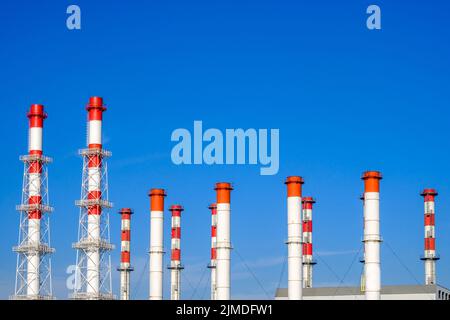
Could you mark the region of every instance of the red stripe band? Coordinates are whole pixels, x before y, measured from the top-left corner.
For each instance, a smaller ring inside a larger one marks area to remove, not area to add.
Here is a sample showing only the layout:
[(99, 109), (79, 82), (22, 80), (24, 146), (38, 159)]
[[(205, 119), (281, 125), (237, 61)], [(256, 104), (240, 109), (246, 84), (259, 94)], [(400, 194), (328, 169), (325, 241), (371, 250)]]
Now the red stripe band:
[(425, 238), (425, 250), (435, 250), (435, 239), (433, 238)]
[(31, 174), (41, 174), (42, 172), (43, 166), (41, 162), (39, 161), (32, 161), (34, 162), (30, 162), (29, 168), (28, 172)]
[(423, 217), (425, 217), (424, 222), (425, 226), (434, 226), (435, 224), (435, 215), (433, 214), (427, 214)]
[(90, 149), (102, 149), (102, 144), (89, 144), (88, 147)]
[(94, 200), (101, 199), (102, 195), (102, 192), (100, 191), (89, 191), (88, 194), (88, 200)]
[(180, 261), (181, 253), (180, 249), (173, 249), (172, 252), (171, 259), (176, 261)]
[(89, 110), (89, 114), (88, 117), (89, 117), (89, 121), (95, 121), (93, 120), (102, 121), (103, 115), (103, 111), (100, 109), (94, 108)]
[(303, 224), (303, 232), (312, 232), (312, 222), (311, 220), (309, 221), (304, 221)]
[(99, 206), (92, 206), (88, 208), (88, 215), (101, 215), (102, 211), (101, 207)]
[(121, 253), (121, 262), (129, 263), (130, 261), (130, 252), (124, 251), (122, 252)]
[(42, 215), (41, 211), (37, 210), (33, 211), (30, 211), (28, 214), (28, 219), (41, 219)]
[(100, 168), (102, 165), (102, 157), (99, 155), (93, 155), (88, 157), (88, 167), (91, 168)]
[(42, 197), (39, 195), (35, 196), (30, 196), (28, 200), (28, 203), (31, 205), (37, 205), (42, 204)]
[(128, 230), (123, 230), (121, 236), (121, 240), (124, 241), (130, 241), (130, 231)]
[(176, 239), (180, 239), (181, 237), (181, 228), (179, 227), (173, 227), (172, 230), (172, 238)]
[(313, 252), (312, 243), (304, 243), (303, 246), (303, 255), (312, 255)]

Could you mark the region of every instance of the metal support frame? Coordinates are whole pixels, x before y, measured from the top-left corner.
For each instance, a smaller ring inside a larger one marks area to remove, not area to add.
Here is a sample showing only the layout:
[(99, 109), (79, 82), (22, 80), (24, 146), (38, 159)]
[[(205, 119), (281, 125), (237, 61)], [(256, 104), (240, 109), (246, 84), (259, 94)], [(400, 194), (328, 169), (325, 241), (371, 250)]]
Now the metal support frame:
[[(10, 300), (54, 300), (52, 288), (52, 278), (51, 255), (56, 250), (50, 246), (50, 232), (49, 213), (53, 212), (53, 208), (49, 206), (48, 183), (48, 173), (47, 164), (53, 162), (51, 158), (38, 155), (26, 155), (19, 158), (24, 164), (21, 205), (16, 206), (16, 210), (19, 212), (20, 218), (18, 240), (18, 245), (13, 247), (13, 252), (17, 253), (16, 275), (14, 295), (10, 296)], [(39, 265), (37, 269), (39, 270), (39, 291), (32, 294), (27, 293), (27, 264), (30, 256), (39, 255)], [(29, 221), (28, 216), (29, 212), (35, 211), (39, 210), (42, 214), (40, 226), (40, 238), (39, 243), (30, 243), (28, 232), (28, 227)], [(36, 184), (40, 184), (42, 204), (29, 205), (30, 193), (29, 195), (30, 185)], [(42, 166), (42, 172), (40, 175), (40, 181), (34, 181), (29, 174), (31, 164), (39, 161)]]
[[(76, 206), (80, 207), (78, 237), (78, 241), (71, 246), (77, 250), (76, 263), (76, 268), (75, 287), (71, 298), (75, 300), (111, 300), (116, 298), (112, 293), (111, 262), (110, 251), (116, 247), (110, 243), (109, 210), (114, 205), (108, 201), (108, 176), (107, 163), (105, 159), (111, 156), (110, 152), (104, 150), (88, 149), (79, 150), (79, 153), (83, 158), (83, 172), (82, 177), (81, 200), (75, 202)], [(101, 185), (102, 199), (98, 200), (88, 200), (89, 193), (88, 188), (89, 182), (88, 165), (92, 158), (100, 155), (102, 160), (101, 173)], [(99, 272), (99, 290), (95, 293), (88, 293), (87, 288), (92, 285), (88, 282), (87, 273), (87, 262), (89, 258), (88, 252), (98, 251), (100, 256), (98, 268)], [(95, 205), (102, 207), (102, 212), (100, 218), (100, 240), (94, 240), (89, 238), (88, 225), (88, 208)]]

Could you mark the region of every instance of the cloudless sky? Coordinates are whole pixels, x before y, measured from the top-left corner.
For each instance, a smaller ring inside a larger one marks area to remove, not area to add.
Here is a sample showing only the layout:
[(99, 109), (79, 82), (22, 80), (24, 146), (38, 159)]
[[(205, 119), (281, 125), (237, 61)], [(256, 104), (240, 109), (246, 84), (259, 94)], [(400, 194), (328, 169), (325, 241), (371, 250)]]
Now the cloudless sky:
[[(57, 250), (52, 259), (55, 295), (62, 300), (68, 297), (66, 268), (75, 262), (75, 252), (70, 245), (77, 240), (78, 209), (73, 205), (80, 193), (82, 162), (76, 151), (86, 143), (86, 103), (91, 95), (103, 96), (108, 109), (104, 117), (104, 147), (114, 152), (109, 164), (110, 200), (116, 205), (111, 214), (111, 241), (120, 249), (120, 217), (116, 212), (122, 207), (134, 207), (132, 222), (132, 298), (146, 299), (148, 295), (149, 205), (148, 190), (155, 187), (165, 188), (168, 194), (166, 206), (180, 202), (185, 208), (182, 219), (183, 299), (209, 299), (209, 277), (210, 215), (207, 205), (215, 200), (214, 183), (227, 180), (236, 186), (232, 194), (232, 297), (238, 299), (265, 298), (272, 297), (281, 278), (281, 287), (287, 284), (285, 265), (287, 230), (285, 176), (300, 175), (305, 178), (304, 193), (317, 199), (314, 211), (314, 249), (319, 263), (314, 269), (314, 286), (337, 285), (344, 276), (343, 285), (358, 285), (362, 266), (353, 260), (359, 257), (362, 233), (361, 173), (366, 170), (380, 170), (384, 176), (381, 189), (382, 284), (415, 284), (423, 282), (423, 263), (418, 259), (423, 250), (423, 201), (419, 194), (424, 187), (437, 188), (437, 249), (442, 258), (437, 264), (438, 283), (450, 287), (450, 187), (449, 110), (450, 34), (448, 1), (307, 1), (232, 0), (212, 1), (48, 1), (4, 1), (0, 6), (0, 105), (2, 112), (2, 146), (0, 190), (1, 233), (0, 250), (0, 299), (13, 294), (16, 256), (10, 249), (17, 244), (19, 216), (14, 210), (21, 197), (22, 166), (17, 157), (27, 152), (27, 111), (31, 103), (43, 103), (49, 115), (44, 127), (44, 152), (55, 159), (49, 168), (51, 204), (56, 208), (51, 220), (52, 244)], [(259, 166), (175, 166), (170, 159), (172, 131), (178, 128), (193, 129), (193, 120), (202, 120), (204, 128), (251, 128), (280, 129), (280, 172), (274, 176), (259, 176)], [(366, 8), (371, 4), (380, 5), (382, 14), (382, 30), (372, 32), (366, 28)], [(72, 4), (81, 6), (82, 29), (73, 31), (66, 29), (66, 7)], [(170, 220), (167, 212), (165, 224), (165, 251), (170, 252)], [(118, 272), (113, 270), (113, 289), (118, 294), (119, 281)], [(119, 249), (112, 252), (113, 269), (119, 265)], [(169, 277), (166, 271), (164, 296), (169, 298)], [(167, 265), (171, 256), (167, 253), (164, 260)]]

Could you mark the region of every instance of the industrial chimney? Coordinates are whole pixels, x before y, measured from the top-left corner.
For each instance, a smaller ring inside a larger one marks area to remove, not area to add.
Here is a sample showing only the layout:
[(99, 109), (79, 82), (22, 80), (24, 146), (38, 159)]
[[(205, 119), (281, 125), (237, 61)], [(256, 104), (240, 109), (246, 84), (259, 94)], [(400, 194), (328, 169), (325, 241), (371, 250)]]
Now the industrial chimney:
[(150, 252), (149, 273), (150, 289), (149, 300), (163, 300), (163, 263), (164, 247), (163, 243), (164, 207), (164, 197), (166, 197), (164, 189), (152, 189), (149, 193), (151, 205), (150, 229)]
[(103, 114), (106, 110), (101, 97), (91, 97), (86, 108), (88, 115), (88, 125), (87, 148), (79, 151), (83, 159), (81, 199), (75, 203), (80, 208), (79, 221), (78, 242), (72, 245), (77, 251), (76, 261), (77, 267), (76, 272), (81, 274), (75, 277), (76, 281), (73, 295), (73, 299), (104, 300), (113, 299), (111, 284), (111, 267), (110, 252), (115, 247), (110, 243), (109, 218), (108, 209), (113, 206), (108, 199), (108, 176), (106, 159), (111, 156), (111, 152), (103, 150), (102, 137)]
[(171, 300), (180, 300), (181, 280), (181, 270), (184, 269), (181, 263), (181, 249), (180, 245), (181, 237), (181, 214), (184, 210), (181, 205), (173, 205), (169, 208), (172, 213), (172, 218), (171, 225), (172, 223), (171, 236), (172, 236), (171, 243), (171, 263), (168, 269), (171, 270)]
[(21, 156), (20, 160), (24, 163), (22, 198), (21, 204), (16, 208), (20, 215), (18, 246), (14, 247), (12, 251), (17, 252), (16, 282), (14, 295), (11, 299), (20, 299), (33, 300), (52, 299), (51, 264), (50, 254), (55, 251), (50, 246), (50, 237), (49, 220), (48, 213), (54, 210), (49, 206), (47, 164), (51, 162), (50, 158), (43, 156), (43, 125), (47, 115), (44, 111), (44, 106), (39, 104), (32, 104), (28, 113), (29, 123), (29, 138), (28, 155)]
[(216, 246), (217, 241), (216, 237), (217, 233), (217, 205), (212, 203), (209, 207), (211, 214), (211, 260), (208, 266), (211, 272), (210, 278), (211, 286), (211, 300), (217, 300), (216, 268), (216, 259), (217, 255)]
[(287, 200), (288, 214), (287, 218), (288, 222), (288, 238), (287, 242), (288, 248), (288, 296), (289, 300), (302, 300), (302, 232), (301, 219), (302, 185), (304, 182), (302, 178), (298, 176), (291, 176), (286, 179), (285, 183), (287, 186)]
[(424, 221), (425, 233), (424, 254), (422, 258), (420, 259), (424, 261), (425, 269), (425, 285), (431, 285), (436, 284), (436, 271), (435, 266), (437, 259), (438, 261), (440, 256), (436, 255), (435, 242), (435, 198), (438, 194), (436, 190), (432, 189), (425, 189), (421, 194), (424, 198)]
[(313, 226), (312, 217), (313, 205), (316, 201), (311, 197), (305, 197), (302, 199), (303, 209), (303, 213), (302, 217), (303, 225), (303, 282), (303, 288), (312, 288), (313, 284), (313, 267), (316, 263), (313, 257), (313, 240), (312, 242)]
[(216, 270), (217, 300), (230, 300), (230, 254), (232, 249), (230, 235), (230, 213), (231, 215), (230, 200), (231, 192), (233, 189), (230, 183), (217, 183), (215, 187), (217, 198), (217, 251)]
[(380, 241), (381, 243), (380, 230), (379, 201), (379, 183), (382, 178), (381, 172), (375, 171), (368, 171), (363, 174), (362, 179), (365, 183), (364, 202), (364, 257), (365, 262), (364, 266), (365, 284), (365, 294), (366, 300), (380, 300), (381, 281), (380, 260)]
[(130, 274), (133, 269), (130, 263), (130, 256), (131, 224), (131, 216), (133, 213), (130, 208), (124, 208), (119, 212), (121, 215), (121, 260), (120, 267), (117, 269), (120, 273), (120, 300), (130, 300)]

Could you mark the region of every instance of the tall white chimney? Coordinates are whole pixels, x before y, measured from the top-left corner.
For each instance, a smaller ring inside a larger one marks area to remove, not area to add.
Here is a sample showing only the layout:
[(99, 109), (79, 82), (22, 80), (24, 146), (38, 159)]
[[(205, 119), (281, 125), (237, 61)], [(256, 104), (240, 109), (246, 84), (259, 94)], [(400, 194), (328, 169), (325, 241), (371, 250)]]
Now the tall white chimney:
[(365, 294), (366, 300), (380, 300), (381, 282), (380, 257), (380, 241), (381, 243), (380, 230), (379, 201), (379, 183), (382, 178), (381, 172), (375, 171), (368, 171), (363, 174), (362, 178), (365, 182), (364, 205), (364, 250), (365, 262), (364, 266), (365, 284)]
[(288, 300), (302, 300), (302, 231), (301, 221), (302, 185), (304, 182), (302, 178), (298, 176), (291, 176), (286, 179), (285, 183), (287, 186), (287, 200), (288, 214), (287, 218), (288, 222), (288, 238), (287, 242), (288, 248)]
[(216, 249), (217, 253), (216, 268), (216, 296), (217, 300), (230, 300), (230, 255), (232, 247), (230, 237), (230, 216), (231, 212), (230, 203), (230, 196), (232, 188), (230, 183), (217, 183), (215, 187), (217, 195), (217, 199), (216, 203), (217, 207), (217, 240)]
[(166, 195), (164, 189), (152, 189), (149, 194), (151, 203), (150, 232), (150, 250), (149, 273), (150, 287), (149, 300), (163, 300), (163, 257), (164, 253), (163, 238), (164, 212), (164, 198)]

